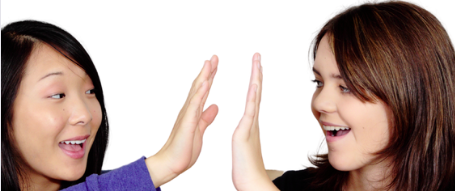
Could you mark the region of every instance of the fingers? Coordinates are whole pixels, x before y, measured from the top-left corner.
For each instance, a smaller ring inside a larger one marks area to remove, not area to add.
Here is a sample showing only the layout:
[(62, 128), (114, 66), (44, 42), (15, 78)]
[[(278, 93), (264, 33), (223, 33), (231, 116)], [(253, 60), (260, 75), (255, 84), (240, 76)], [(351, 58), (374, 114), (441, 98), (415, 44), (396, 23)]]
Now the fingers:
[(193, 90), (196, 90), (203, 81), (209, 81), (211, 77), (213, 72), (217, 69), (218, 63), (218, 57), (215, 55), (213, 55), (211, 59), (212, 60), (206, 60), (204, 64), (204, 66), (200, 73), (194, 81), (193, 84)]
[(252, 69), (252, 73), (250, 81), (250, 83), (255, 84), (259, 85), (258, 86), (256, 94), (255, 107), (255, 116), (253, 122), (253, 124), (250, 130), (250, 134), (255, 136), (253, 137), (258, 138), (259, 138), (259, 128), (258, 121), (260, 106), (262, 91), (262, 78), (263, 78), (261, 62), (261, 56), (259, 53), (255, 53), (253, 57)]
[(260, 62), (261, 58), (260, 53), (255, 53), (253, 57), (252, 66), (252, 71), (250, 79), (250, 88), (248, 92), (247, 98), (247, 102), (245, 108), (245, 112), (233, 136), (244, 140), (250, 139), (250, 135), (255, 135), (255, 137), (259, 136), (258, 133), (259, 129), (258, 128), (258, 124), (259, 108), (261, 99), (262, 83), (262, 67)]
[(211, 62), (211, 66), (212, 70), (211, 69), (212, 73), (215, 69), (217, 69), (218, 64), (219, 60), (217, 56), (218, 55), (213, 55), (210, 61)]
[(251, 85), (247, 95), (247, 101), (246, 105), (245, 112), (234, 134), (234, 137), (239, 139), (242, 140), (246, 140), (249, 138), (250, 134), (250, 130), (253, 125), (254, 120), (256, 115), (256, 102), (257, 86), (258, 85), (255, 84)]
[(208, 82), (204, 81), (200, 87), (191, 99), (188, 104), (188, 108), (187, 109), (184, 113), (182, 121), (183, 129), (179, 132), (186, 133), (191, 133), (193, 134), (199, 122), (201, 116), (202, 110), (200, 107), (202, 100), (207, 93), (209, 88)]
[[(217, 70), (218, 62), (218, 57), (215, 55), (213, 55), (210, 61), (206, 61), (204, 64), (204, 67), (199, 75), (195, 80), (192, 87), (193, 91), (197, 87), (201, 80), (207, 85), (207, 89), (206, 91), (205, 89), (203, 94), (198, 94), (198, 96), (196, 96), (197, 93), (193, 95), (192, 94), (190, 90), (190, 95), (188, 96), (188, 100), (184, 108), (186, 107), (187, 111), (184, 113), (193, 112), (199, 114), (196, 117), (200, 117), (205, 104), (205, 102), (209, 94), (212, 83)], [(197, 119), (192, 119), (199, 121), (199, 118)], [(202, 97), (198, 97), (202, 95), (204, 96)], [(197, 108), (197, 105), (195, 104), (199, 104)], [(193, 106), (190, 108), (191, 104)], [(185, 116), (181, 117), (185, 118), (186, 114)], [(204, 127), (206, 128), (208, 125)], [(194, 122), (196, 121), (191, 121)]]
[(255, 110), (257, 94), (258, 87), (256, 84), (252, 84), (248, 92), (247, 99), (246, 107), (244, 115), (250, 117), (254, 117), (255, 115)]
[(252, 71), (250, 80), (250, 84), (257, 84), (258, 86), (257, 97), (257, 101), (258, 107), (261, 100), (262, 84), (263, 75), (262, 73), (261, 56), (259, 53), (255, 53), (253, 57), (252, 64)]
[[(216, 74), (218, 63), (218, 58), (215, 54), (210, 61), (204, 61), (204, 65), (199, 74), (193, 82), (187, 98), (182, 108), (179, 113), (174, 127), (169, 138), (164, 147), (168, 146), (169, 142), (170, 142), (175, 138), (177, 131), (183, 123), (182, 122), (183, 118), (185, 118), (186, 113), (188, 113), (190, 102), (194, 102), (195, 96), (198, 90), (200, 90), (204, 81), (209, 83), (208, 89), (210, 89), (215, 73)], [(200, 115), (204, 106), (205, 101), (207, 98), (208, 94), (204, 92), (205, 96), (203, 97), (203, 101), (198, 101), (200, 108), (196, 108), (194, 112)], [(195, 120), (192, 124), (197, 124), (199, 120)]]
[(166, 159), (170, 165), (166, 165), (173, 171), (173, 175), (177, 175), (189, 168), (195, 163), (202, 149), (202, 141), (203, 135), (206, 129), (214, 120), (218, 112), (218, 107), (215, 105), (210, 106), (204, 113), (202, 111), (215, 75), (217, 70), (218, 62), (218, 58), (215, 54), (210, 61), (205, 61), (204, 65), (196, 79), (194, 80), (186, 101), (177, 118), (176, 122), (169, 138), (164, 146), (156, 155)]
[(204, 65), (199, 74), (194, 81), (193, 80), (192, 86), (188, 95), (187, 102), (191, 99), (204, 81), (208, 81), (212, 70), (210, 61), (206, 60), (204, 63)]
[(201, 103), (201, 108), (204, 108), (204, 105), (210, 92), (211, 87), (213, 83), (213, 81), (217, 71), (217, 68), (219, 60), (217, 56), (215, 55), (213, 55), (210, 61), (211, 65), (211, 74), (208, 80), (209, 84), (209, 91), (204, 97), (202, 102)]
[[(183, 108), (184, 109), (186, 108), (189, 102), (196, 92), (198, 88), (199, 88), (203, 81), (208, 81), (209, 85), (209, 89), (210, 89), (215, 75), (217, 71), (218, 61), (218, 57), (214, 54), (209, 62), (207, 59), (204, 63), (204, 65), (199, 74), (193, 82), (189, 93), (187, 99)], [(206, 100), (208, 96), (208, 94), (207, 94), (201, 103), (201, 108), (203, 108)]]
[(218, 106), (216, 105), (210, 105), (202, 114), (201, 119), (199, 122), (199, 129), (202, 135), (203, 135), (206, 129), (214, 120), (218, 113)]
[[(204, 63), (203, 67), (198, 75), (194, 81), (193, 80), (192, 86), (189, 92), (186, 100), (177, 118), (177, 123), (182, 118), (188, 106), (188, 104), (193, 97), (196, 92), (204, 81), (208, 81), (209, 83), (209, 90), (210, 88), (215, 74), (216, 74), (218, 63), (218, 57), (214, 54), (211, 59), (211, 61), (206, 60)], [(208, 95), (204, 99), (203, 103), (205, 103), (205, 101)], [(203, 108), (204, 104), (201, 104), (201, 108)]]

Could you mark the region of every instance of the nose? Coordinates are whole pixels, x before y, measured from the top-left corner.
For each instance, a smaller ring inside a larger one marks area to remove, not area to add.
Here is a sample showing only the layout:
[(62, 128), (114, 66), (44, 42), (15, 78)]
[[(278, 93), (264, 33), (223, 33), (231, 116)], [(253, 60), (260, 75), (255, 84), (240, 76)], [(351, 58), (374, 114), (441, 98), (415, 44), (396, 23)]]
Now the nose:
[(78, 99), (74, 99), (74, 100), (71, 105), (72, 105), (72, 111), (69, 119), (69, 123), (72, 125), (81, 125), (83, 126), (87, 124), (92, 120), (92, 116), (90, 112), (89, 108), (86, 102), (83, 98), (76, 98)]
[(337, 111), (336, 101), (337, 97), (336, 92), (330, 91), (331, 90), (323, 87), (322, 90), (316, 91), (313, 96), (312, 103), (313, 112), (314, 111), (321, 113), (333, 113)]

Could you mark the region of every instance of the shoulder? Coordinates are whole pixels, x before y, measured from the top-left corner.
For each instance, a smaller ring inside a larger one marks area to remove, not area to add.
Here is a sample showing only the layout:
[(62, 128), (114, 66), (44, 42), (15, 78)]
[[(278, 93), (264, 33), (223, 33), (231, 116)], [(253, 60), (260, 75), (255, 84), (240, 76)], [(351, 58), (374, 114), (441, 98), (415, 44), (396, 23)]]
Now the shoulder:
[(308, 190), (314, 176), (314, 172), (310, 170), (314, 168), (308, 168), (306, 169), (294, 171), (288, 171), (284, 173), (281, 177), (276, 178), (273, 182), (281, 191), (303, 190)]

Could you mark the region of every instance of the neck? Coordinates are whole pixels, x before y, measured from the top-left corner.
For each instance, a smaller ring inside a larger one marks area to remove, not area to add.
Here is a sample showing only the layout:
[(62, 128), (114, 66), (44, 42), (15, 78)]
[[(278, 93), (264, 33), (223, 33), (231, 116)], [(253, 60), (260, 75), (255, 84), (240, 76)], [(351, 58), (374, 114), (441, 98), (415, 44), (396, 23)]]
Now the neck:
[(32, 172), (28, 170), (25, 174), (25, 177), (19, 179), (20, 190), (27, 191), (44, 190), (57, 191), (60, 187), (60, 185), (61, 181), (59, 180), (52, 179), (44, 176), (44, 175)]
[(349, 172), (349, 178), (346, 186), (347, 190), (351, 191), (362, 190), (366, 191), (387, 190), (388, 185), (391, 181), (392, 177), (391, 176), (391, 161), (386, 159), (381, 161), (370, 164), (362, 168)]

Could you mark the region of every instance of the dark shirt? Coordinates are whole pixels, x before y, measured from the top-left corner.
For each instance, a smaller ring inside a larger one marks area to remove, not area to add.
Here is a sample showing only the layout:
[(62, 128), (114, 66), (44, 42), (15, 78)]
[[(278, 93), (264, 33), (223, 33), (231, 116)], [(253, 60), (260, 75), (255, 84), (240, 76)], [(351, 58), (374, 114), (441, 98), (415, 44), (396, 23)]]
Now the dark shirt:
[(309, 173), (308, 169), (303, 169), (305, 170), (292, 171), (288, 171), (286, 172), (281, 176), (272, 181), (278, 189), (282, 191), (299, 191), (306, 190), (304, 191), (310, 190), (310, 187), (311, 179), (313, 175)]

